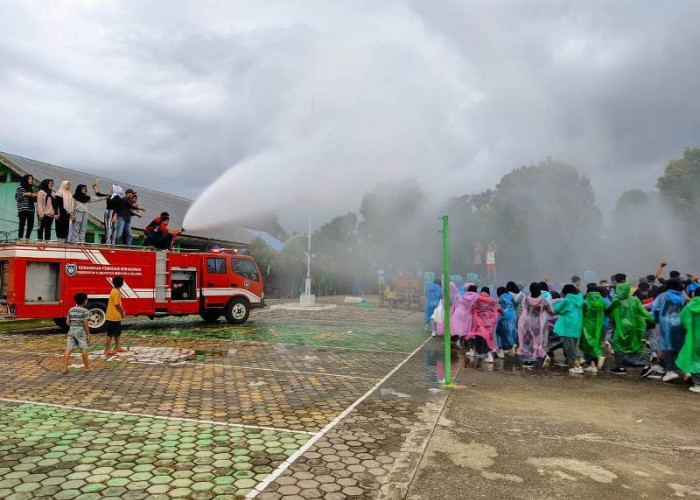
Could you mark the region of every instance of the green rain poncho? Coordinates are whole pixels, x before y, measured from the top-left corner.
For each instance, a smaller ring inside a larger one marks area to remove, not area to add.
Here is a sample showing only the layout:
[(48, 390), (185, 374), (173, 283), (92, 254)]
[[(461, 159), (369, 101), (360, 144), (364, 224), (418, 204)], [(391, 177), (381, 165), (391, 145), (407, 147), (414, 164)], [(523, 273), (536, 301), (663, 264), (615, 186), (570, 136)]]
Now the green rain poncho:
[(585, 355), (596, 358), (602, 356), (602, 344), (601, 339), (605, 313), (606, 305), (600, 293), (594, 291), (586, 294), (583, 309), (583, 329), (579, 347)]
[(686, 373), (696, 374), (700, 373), (700, 297), (694, 297), (681, 312), (681, 321), (686, 331), (686, 336), (684, 344), (676, 360), (676, 364), (679, 369)]
[(615, 351), (629, 353), (640, 353), (643, 349), (643, 341), (646, 330), (646, 321), (654, 321), (653, 316), (644, 307), (641, 301), (636, 297), (630, 295), (630, 283), (626, 282), (616, 286), (616, 297), (608, 307), (606, 313), (612, 316), (615, 324), (615, 333), (612, 342), (613, 347)]

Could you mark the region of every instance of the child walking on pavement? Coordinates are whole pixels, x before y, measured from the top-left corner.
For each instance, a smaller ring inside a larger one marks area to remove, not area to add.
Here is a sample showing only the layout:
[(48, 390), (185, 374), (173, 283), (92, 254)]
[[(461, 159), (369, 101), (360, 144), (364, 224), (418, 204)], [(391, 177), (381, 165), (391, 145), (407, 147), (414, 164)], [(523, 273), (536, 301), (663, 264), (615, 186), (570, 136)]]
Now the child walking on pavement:
[(89, 317), (89, 313), (85, 306), (87, 302), (87, 294), (78, 292), (75, 296), (76, 305), (68, 311), (67, 322), (69, 329), (67, 336), (67, 345), (64, 355), (62, 373), (67, 375), (69, 361), (72, 351), (76, 348), (80, 348), (85, 372), (92, 371), (89, 365), (88, 356), (88, 346), (91, 340), (90, 331), (88, 321)]
[[(120, 339), (122, 328), (122, 319), (126, 315), (122, 306), (120, 289), (124, 282), (122, 276), (117, 276), (112, 279), (113, 290), (110, 292), (106, 315), (106, 342), (104, 355), (109, 356), (127, 351), (121, 347)], [(113, 337), (115, 340), (115, 350), (111, 351), (111, 343)]]

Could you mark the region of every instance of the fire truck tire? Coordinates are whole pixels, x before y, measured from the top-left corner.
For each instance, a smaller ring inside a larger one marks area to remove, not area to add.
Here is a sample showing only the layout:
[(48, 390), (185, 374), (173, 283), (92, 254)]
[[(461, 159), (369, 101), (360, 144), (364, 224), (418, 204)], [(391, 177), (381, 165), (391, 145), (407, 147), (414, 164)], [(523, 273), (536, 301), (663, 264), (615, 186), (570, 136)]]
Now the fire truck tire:
[(246, 322), (250, 313), (250, 303), (245, 299), (238, 297), (230, 300), (226, 305), (225, 312), (226, 319), (229, 324), (242, 324)]
[(88, 311), (90, 315), (89, 319), (89, 323), (90, 329), (92, 333), (100, 333), (105, 330), (106, 310), (107, 308), (105, 304), (101, 302), (89, 302), (87, 306)]
[(211, 323), (216, 322), (220, 318), (222, 314), (222, 310), (208, 309), (200, 313), (200, 316), (205, 323)]
[(60, 330), (63, 333), (67, 333), (69, 330), (69, 326), (65, 317), (62, 317), (58, 318), (54, 318), (53, 320), (56, 325)]

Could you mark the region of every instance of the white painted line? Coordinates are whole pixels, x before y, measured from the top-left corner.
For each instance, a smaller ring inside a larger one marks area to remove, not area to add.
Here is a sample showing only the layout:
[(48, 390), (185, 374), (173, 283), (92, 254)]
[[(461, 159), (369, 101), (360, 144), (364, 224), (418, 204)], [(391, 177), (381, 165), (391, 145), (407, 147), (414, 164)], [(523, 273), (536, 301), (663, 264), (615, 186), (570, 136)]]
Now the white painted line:
[(276, 369), (257, 367), (237, 365), (230, 365), (219, 363), (193, 362), (187, 362), (187, 364), (194, 365), (211, 366), (229, 368), (235, 368), (283, 373), (308, 375), (327, 376), (340, 378), (364, 380), (376, 380), (376, 377), (373, 378), (339, 374), (332, 373), (316, 372), (305, 371), (287, 370)]
[(134, 416), (162, 420), (188, 422), (223, 426), (239, 428), (245, 428), (261, 430), (270, 430), (280, 432), (303, 434), (315, 436), (314, 432), (281, 428), (262, 426), (207, 420), (179, 417), (163, 416), (151, 414), (120, 411), (101, 410), (83, 407), (50, 403), (39, 402), (27, 400), (22, 400), (0, 397), (0, 402), (4, 402), (22, 404), (27, 404), (86, 412), (111, 415)]
[(323, 429), (314, 435), (291, 456), (286, 460), (275, 470), (246, 495), (245, 499), (252, 499), (258, 496), (267, 486), (273, 482), (297, 460), (302, 455), (307, 451), (320, 439), (331, 430), (343, 419), (375, 391), (395, 373), (425, 345), (433, 337), (428, 337), (425, 341), (364, 394), (324, 427)]

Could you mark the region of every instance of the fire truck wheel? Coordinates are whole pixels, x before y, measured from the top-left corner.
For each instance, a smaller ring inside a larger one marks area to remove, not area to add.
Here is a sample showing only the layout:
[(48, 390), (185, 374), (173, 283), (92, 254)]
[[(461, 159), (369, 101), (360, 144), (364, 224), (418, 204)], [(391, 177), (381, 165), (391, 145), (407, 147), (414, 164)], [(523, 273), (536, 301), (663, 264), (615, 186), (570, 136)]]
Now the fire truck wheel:
[(87, 307), (90, 316), (88, 322), (90, 329), (92, 333), (99, 333), (103, 332), (105, 328), (106, 314), (106, 304), (99, 302), (89, 302)]
[(228, 303), (225, 309), (225, 313), (226, 319), (229, 324), (242, 324), (246, 322), (250, 313), (250, 306), (247, 300), (240, 298), (233, 298)]
[(222, 310), (218, 310), (208, 309), (199, 314), (201, 318), (202, 318), (204, 322), (208, 323), (212, 323), (217, 321), (222, 314)]
[(66, 333), (68, 332), (70, 327), (69, 326), (65, 317), (61, 317), (59, 318), (54, 318), (53, 320), (56, 325), (61, 331), (62, 333)]

